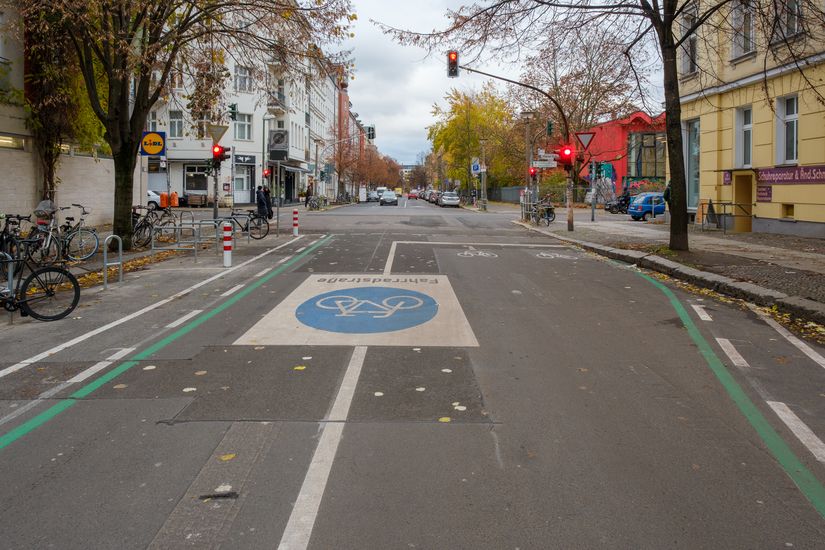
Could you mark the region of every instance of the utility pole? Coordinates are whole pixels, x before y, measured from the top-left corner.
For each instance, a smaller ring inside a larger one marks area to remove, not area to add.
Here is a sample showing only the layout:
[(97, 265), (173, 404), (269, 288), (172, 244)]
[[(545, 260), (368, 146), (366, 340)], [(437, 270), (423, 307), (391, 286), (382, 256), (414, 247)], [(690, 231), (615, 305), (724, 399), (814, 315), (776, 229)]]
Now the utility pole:
[(479, 141), (481, 146), (482, 160), (481, 169), (482, 167), (481, 176), (481, 188), (479, 209), (482, 211), (487, 211), (487, 189), (486, 178), (487, 172), (486, 161), (485, 146), (487, 139), (482, 137)]

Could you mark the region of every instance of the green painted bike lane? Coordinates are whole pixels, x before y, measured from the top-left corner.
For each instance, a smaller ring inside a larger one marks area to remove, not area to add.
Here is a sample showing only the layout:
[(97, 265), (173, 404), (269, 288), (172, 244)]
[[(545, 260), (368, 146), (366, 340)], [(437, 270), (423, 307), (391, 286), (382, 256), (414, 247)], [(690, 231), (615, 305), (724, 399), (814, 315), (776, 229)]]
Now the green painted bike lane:
[(709, 343), (703, 336), (684, 307), (674, 293), (666, 286), (659, 281), (639, 271), (634, 272), (649, 282), (666, 296), (711, 370), (726, 392), (762, 440), (765, 445), (790, 478), (819, 513), (825, 519), (825, 487), (801, 461), (784, 440), (774, 429), (765, 417), (726, 368)]
[(136, 365), (141, 361), (149, 358), (154, 354), (227, 309), (248, 295), (273, 278), (283, 273), (293, 265), (319, 248), (327, 244), (334, 237), (330, 235), (309, 247), (280, 266), (232, 296), (224, 302), (209, 311), (198, 316), (186, 325), (135, 355), (111, 370), (82, 387), (64, 399), (39, 414), (4, 434), (0, 438), (0, 450), (10, 445), (48, 422), (97, 390), (104, 385), (110, 382)]

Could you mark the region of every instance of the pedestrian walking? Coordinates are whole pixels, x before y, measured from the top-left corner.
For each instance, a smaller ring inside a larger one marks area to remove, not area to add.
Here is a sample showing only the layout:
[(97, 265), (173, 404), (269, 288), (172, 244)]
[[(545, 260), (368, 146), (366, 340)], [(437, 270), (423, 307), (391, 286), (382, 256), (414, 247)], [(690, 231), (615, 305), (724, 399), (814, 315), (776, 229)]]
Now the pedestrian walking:
[(267, 210), (267, 216), (269, 220), (273, 219), (272, 199), (270, 190), (268, 187), (264, 187), (263, 190), (265, 197), (266, 204)]
[(669, 181), (663, 193), (663, 198), (667, 205), (668, 210), (672, 212), (671, 201), (671, 184)]
[(312, 196), (312, 185), (310, 182), (307, 187), (305, 194), (305, 208), (307, 208), (310, 200)]
[(259, 215), (265, 216), (269, 216), (269, 211), (267, 207), (267, 200), (263, 190), (263, 186), (258, 186), (256, 193), (256, 199), (257, 211)]

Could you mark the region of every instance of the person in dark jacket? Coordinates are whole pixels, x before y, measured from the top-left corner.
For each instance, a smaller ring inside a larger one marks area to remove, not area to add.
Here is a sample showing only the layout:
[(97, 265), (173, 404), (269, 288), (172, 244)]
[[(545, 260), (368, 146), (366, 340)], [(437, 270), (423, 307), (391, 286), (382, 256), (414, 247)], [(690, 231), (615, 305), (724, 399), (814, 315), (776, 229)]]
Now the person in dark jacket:
[(265, 196), (267, 209), (267, 216), (270, 221), (273, 217), (272, 201), (270, 189), (268, 187), (264, 187), (263, 190)]
[(266, 197), (263, 191), (263, 186), (258, 186), (256, 193), (256, 200), (257, 210), (258, 214), (264, 216), (268, 216), (269, 212), (267, 206), (267, 202)]
[(307, 208), (310, 200), (312, 196), (312, 185), (313, 184), (309, 183), (306, 189), (305, 196), (305, 208)]

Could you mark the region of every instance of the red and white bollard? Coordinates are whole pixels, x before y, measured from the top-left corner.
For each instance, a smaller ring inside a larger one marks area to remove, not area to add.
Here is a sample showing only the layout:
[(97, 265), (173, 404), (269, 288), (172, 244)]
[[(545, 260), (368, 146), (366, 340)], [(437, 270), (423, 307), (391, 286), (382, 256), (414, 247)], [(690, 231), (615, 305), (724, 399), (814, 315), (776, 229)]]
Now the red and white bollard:
[(293, 212), (293, 236), (298, 236), (298, 230), (299, 226), (298, 217), (298, 209), (294, 209)]
[(223, 267), (231, 267), (232, 263), (233, 232), (232, 222), (223, 222), (223, 240), (224, 244)]

